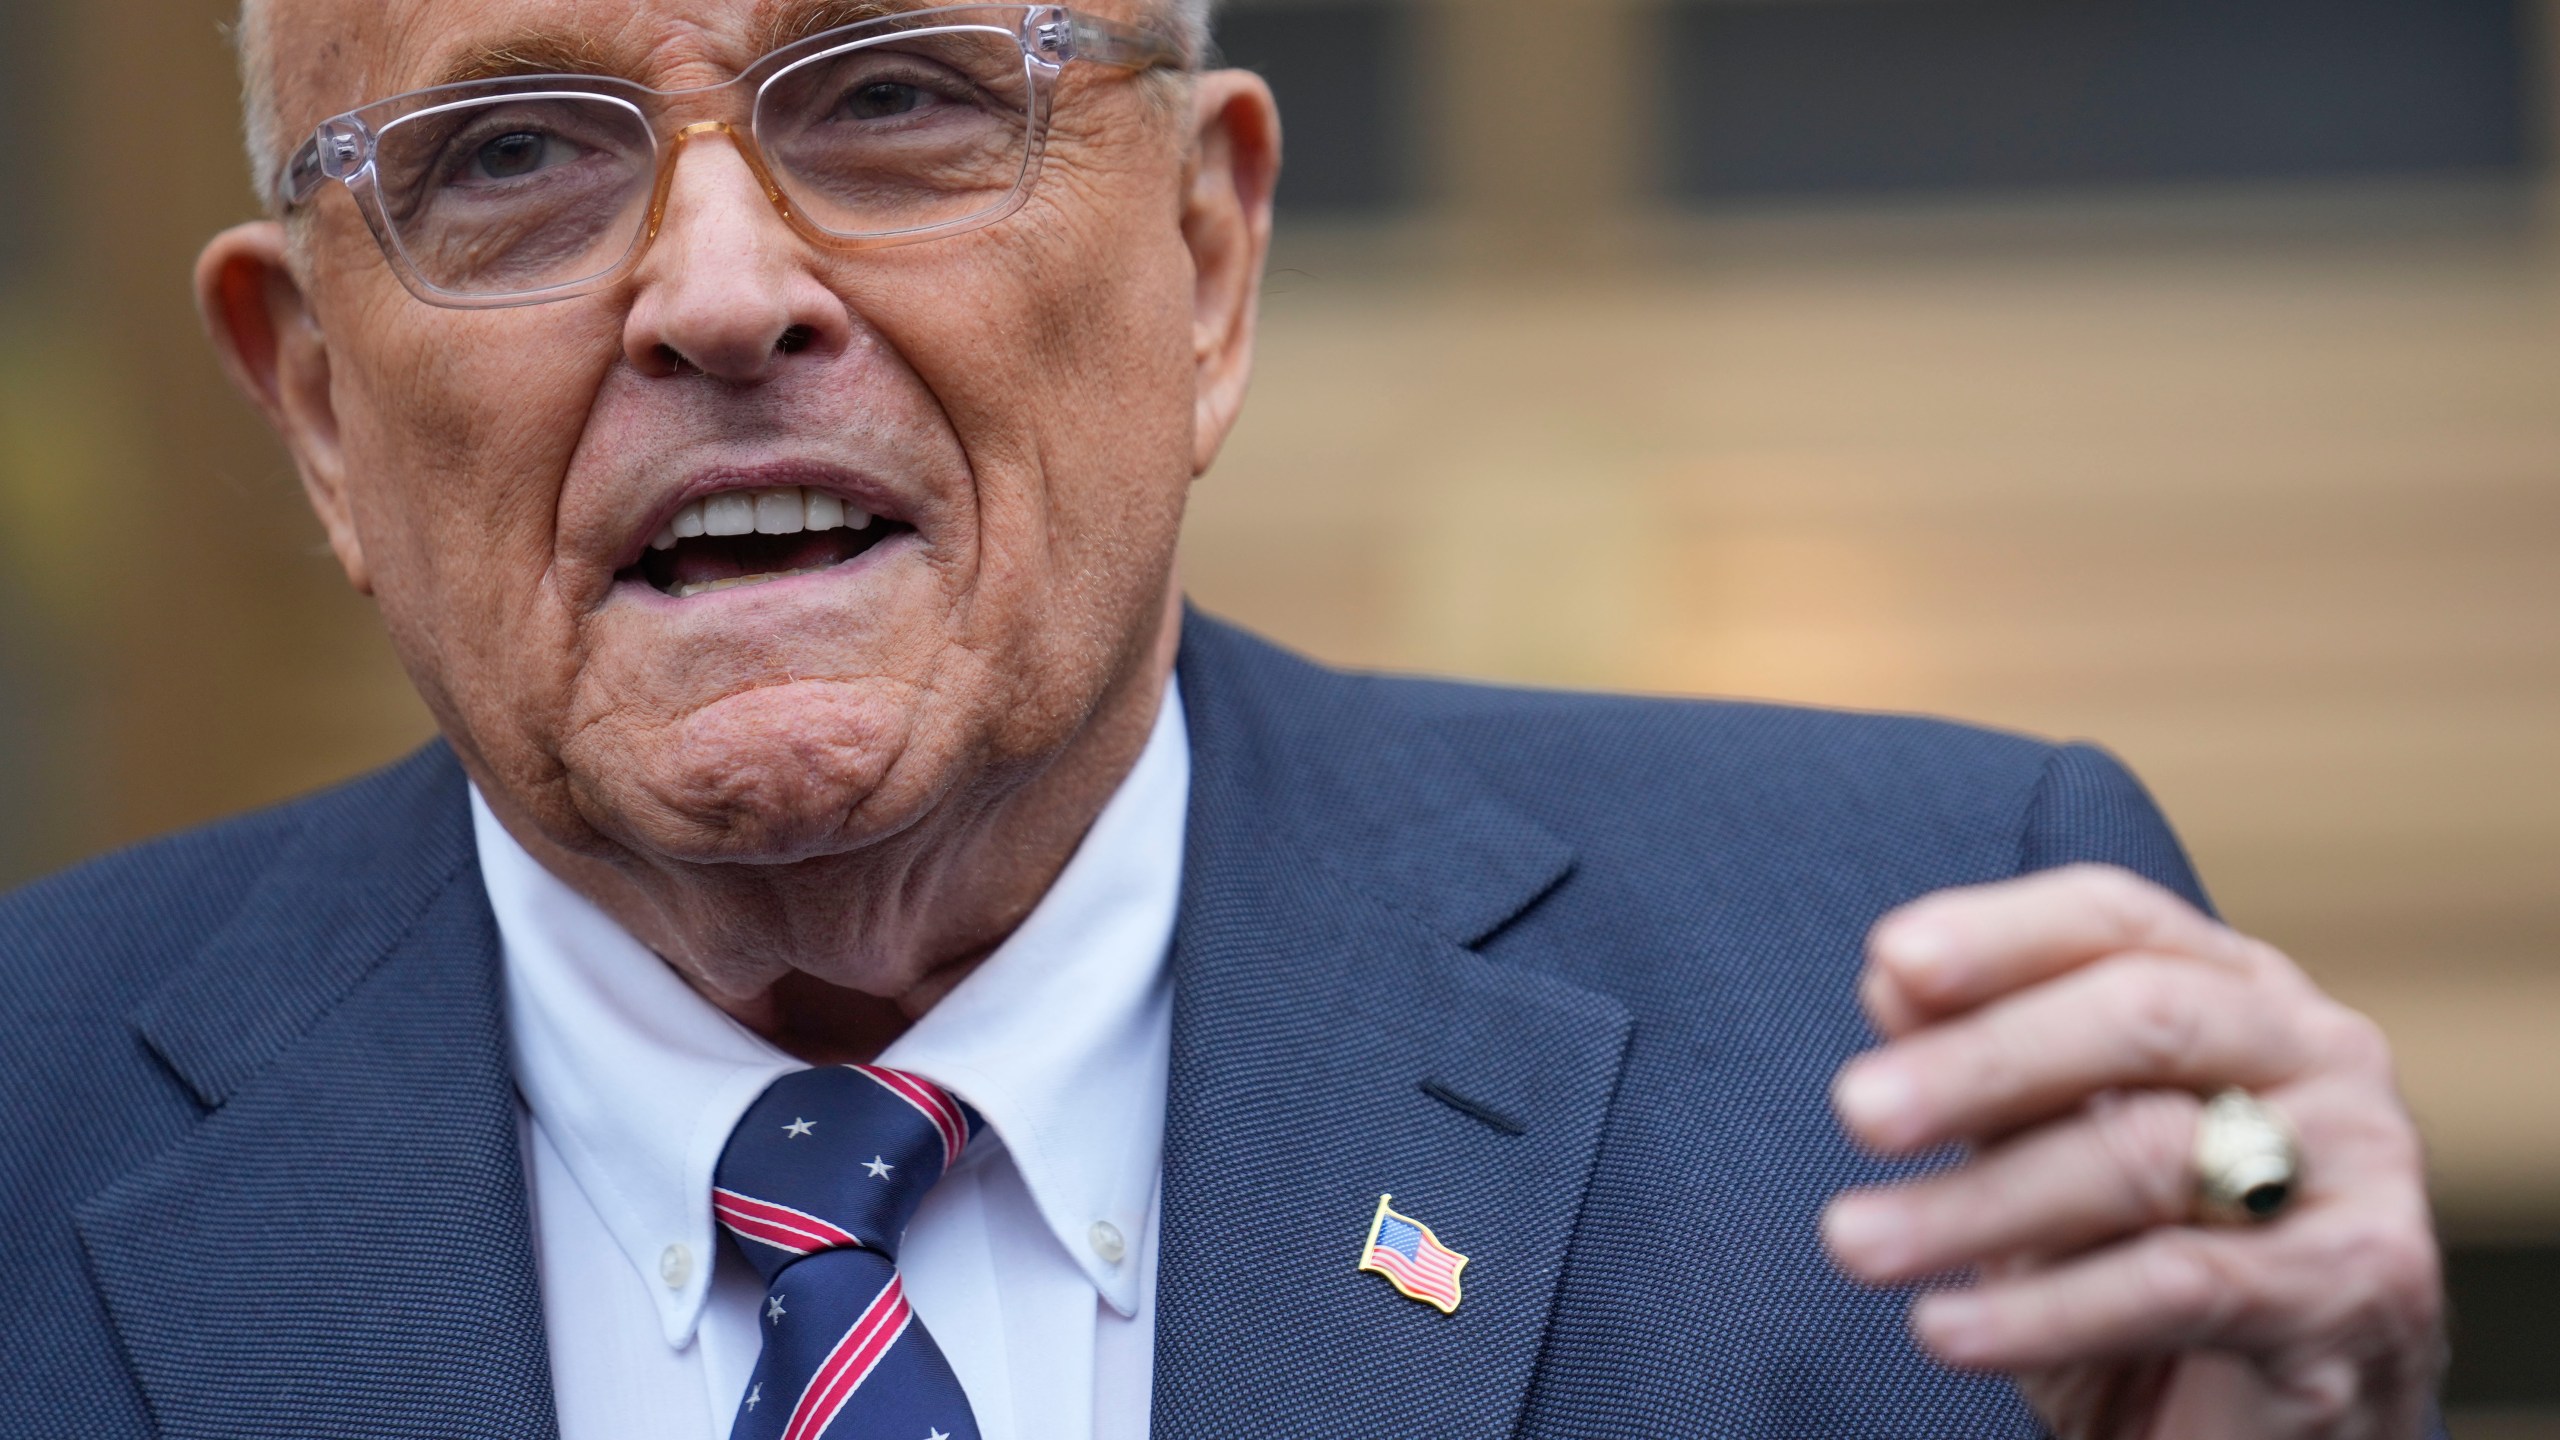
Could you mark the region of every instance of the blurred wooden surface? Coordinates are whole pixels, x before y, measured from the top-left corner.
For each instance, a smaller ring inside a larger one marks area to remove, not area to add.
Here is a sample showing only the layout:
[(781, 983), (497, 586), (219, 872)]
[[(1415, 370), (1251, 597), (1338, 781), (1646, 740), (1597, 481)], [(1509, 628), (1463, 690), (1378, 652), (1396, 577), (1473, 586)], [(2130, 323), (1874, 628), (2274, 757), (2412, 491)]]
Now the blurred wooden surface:
[(196, 320), (190, 278), (195, 253), (216, 230), (256, 214), (237, 133), (238, 89), (224, 32), (237, 0), (89, 0), (51, 14), (52, 63), (40, 67), (54, 96), (149, 95), (151, 104), (47, 105), (44, 118), (63, 132), (36, 150), (54, 209), (36, 282), (0, 296), (0, 521), (6, 521), (10, 600), (48, 634), (48, 789), (58, 804), (25, 854), (50, 864), (340, 778), (402, 751), (430, 733), (365, 604), (348, 593), (267, 427), (222, 377)]
[(2396, 1033), (2457, 1231), (2560, 1228), (2560, 499), (2560, 265), (2520, 197), (2490, 188), (2428, 187), (1921, 212), (1817, 212), (1671, 227), (1620, 248), (1658, 257), (1607, 270), (1436, 264), (1431, 236), (1314, 235), (1286, 250), (1271, 288), (1258, 390), (1228, 456), (1196, 493), (1186, 565), (1200, 600), (1334, 661), (1531, 681), (1934, 712), (2111, 744), (2156, 787), (2232, 919), (2275, 940)]
[[(2232, 918), (2279, 941), (2398, 1035), (2458, 1231), (2560, 1233), (2560, 702), (2560, 245), (2518, 194), (2488, 186), (2079, 198), (1975, 209), (1818, 210), (1708, 223), (1594, 225), (1558, 250), (1539, 227), (1627, 192), (1624, 159), (1578, 174), (1548, 146), (1525, 177), (1447, 157), (1440, 198), (1469, 227), (1290, 232), (1270, 288), (1260, 385), (1227, 460), (1199, 488), (1185, 565), (1202, 601), (1334, 661), (1532, 681), (1934, 711), (2111, 743), (2155, 784)], [(0, 297), (0, 581), (20, 689), (43, 691), (27, 812), (5, 860), (20, 873), (327, 782), (398, 754), (429, 731), (364, 602), (345, 592), (271, 440), (219, 377), (196, 330), (185, 275), (202, 238), (251, 209), (233, 141), (225, 0), (98, 0), (56, 9), (48, 94), (149, 94), (150, 106), (41, 107), (66, 133), (26, 153), (54, 166), (42, 266)], [(1494, 82), (1544, 62), (1496, 25), (1464, 56)], [(1484, 244), (1492, 200), (1509, 188), (1544, 200), (1513, 240)], [(1486, 95), (1441, 77), (1453, 125), (1500, 128)], [(1579, 115), (1586, 141), (1626, 122), (1621, 105)], [(1629, 34), (1597, 19), (1572, 30), (1603, 52)]]

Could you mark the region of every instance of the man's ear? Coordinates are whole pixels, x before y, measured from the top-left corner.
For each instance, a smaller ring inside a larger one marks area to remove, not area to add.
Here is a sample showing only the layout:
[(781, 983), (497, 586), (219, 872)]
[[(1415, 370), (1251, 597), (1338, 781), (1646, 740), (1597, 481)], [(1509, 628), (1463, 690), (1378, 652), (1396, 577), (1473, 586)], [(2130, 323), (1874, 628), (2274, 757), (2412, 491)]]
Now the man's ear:
[(281, 223), (258, 220), (217, 234), (200, 255), (194, 274), (202, 320), (227, 372), (274, 426), (292, 454), (307, 495), (351, 584), (361, 593), (371, 593), (370, 577), (352, 516), (332, 394), (327, 340), (288, 261), (288, 238)]
[(1201, 75), (1194, 84), (1194, 124), (1182, 224), (1195, 267), (1194, 340), (1196, 374), (1194, 473), (1207, 471), (1239, 414), (1251, 371), (1258, 304), (1272, 232), (1273, 196), (1281, 166), (1281, 130), (1276, 102), (1264, 80), (1248, 71), (1226, 70)]

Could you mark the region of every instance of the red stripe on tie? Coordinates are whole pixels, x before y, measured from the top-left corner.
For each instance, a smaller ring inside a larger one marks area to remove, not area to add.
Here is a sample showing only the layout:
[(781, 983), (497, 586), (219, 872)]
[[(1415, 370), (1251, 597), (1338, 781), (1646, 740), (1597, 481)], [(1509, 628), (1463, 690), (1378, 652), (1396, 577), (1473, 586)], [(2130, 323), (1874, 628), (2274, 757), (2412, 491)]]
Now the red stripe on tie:
[(894, 1276), (829, 1354), (798, 1398), (781, 1440), (817, 1440), (904, 1332), (912, 1316), (899, 1278)]
[(934, 1125), (943, 1143), (945, 1173), (957, 1161), (967, 1142), (968, 1132), (966, 1121), (956, 1101), (938, 1086), (905, 1072), (869, 1065), (856, 1065), (852, 1067), (877, 1082), (920, 1112)]
[(855, 1066), (918, 1110), (934, 1125), (944, 1144), (946, 1172), (965, 1147), (967, 1136), (966, 1120), (953, 1098), (939, 1087), (919, 1077), (895, 1070), (872, 1066)]
[(860, 1248), (859, 1237), (821, 1218), (796, 1209), (724, 1189), (714, 1189), (715, 1214), (734, 1234), (796, 1254), (804, 1255), (835, 1248)]

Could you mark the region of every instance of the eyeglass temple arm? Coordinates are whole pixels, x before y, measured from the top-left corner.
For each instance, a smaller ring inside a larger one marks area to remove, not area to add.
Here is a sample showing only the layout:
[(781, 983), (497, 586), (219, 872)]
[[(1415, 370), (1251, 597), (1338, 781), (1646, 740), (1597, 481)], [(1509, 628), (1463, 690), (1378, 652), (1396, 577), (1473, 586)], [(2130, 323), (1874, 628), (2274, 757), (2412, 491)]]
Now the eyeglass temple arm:
[(325, 177), (321, 155), (321, 138), (315, 134), (301, 145), (279, 171), (274, 183), (274, 197), (280, 210), (289, 212), (305, 202)]
[(1193, 68), (1194, 60), (1178, 45), (1161, 35), (1076, 12), (1068, 11), (1074, 57), (1133, 70)]

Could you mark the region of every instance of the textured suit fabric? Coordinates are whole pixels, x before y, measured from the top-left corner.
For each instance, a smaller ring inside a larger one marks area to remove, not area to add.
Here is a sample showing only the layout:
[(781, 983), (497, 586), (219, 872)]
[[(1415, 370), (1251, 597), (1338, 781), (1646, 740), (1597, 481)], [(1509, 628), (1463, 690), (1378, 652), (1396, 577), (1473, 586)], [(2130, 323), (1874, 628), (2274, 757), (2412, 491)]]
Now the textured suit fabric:
[[(1865, 929), (1888, 908), (1932, 890), (2086, 858), (2124, 864), (2202, 902), (2181, 850), (2136, 783), (2104, 754), (1930, 721), (1735, 705), (1601, 698), (1338, 676), (1269, 656), (1227, 632), (1194, 630), (1183, 658), (1195, 738), (1194, 856), (1176, 948), (1177, 1018), (1159, 1317), (1158, 1427), (1167, 1434), (1286, 1433), (1301, 1415), (1351, 1410), (1375, 1433), (1571, 1436), (1990, 1436), (2034, 1433), (2005, 1382), (1952, 1375), (1917, 1356), (1901, 1325), (1906, 1296), (1863, 1293), (1829, 1269), (1815, 1243), (1818, 1207), (1840, 1187), (1902, 1172), (1859, 1156), (1829, 1117), (1826, 1086), (1841, 1061), (1873, 1042), (1852, 995)], [(1359, 1223), (1381, 1189), (1473, 1259), (1466, 1305), (1444, 1321), (1361, 1275), (1333, 1276), (1319, 1304), (1266, 1278)], [(1381, 1099), (1358, 1129), (1311, 1119), (1302, 1095), (1349, 1071)], [(1381, 1366), (1445, 1386), (1399, 1404), (1339, 1395)], [(1507, 1136), (1423, 1094), (1424, 1079), (1511, 1117), (1527, 1133)], [(1197, 1242), (1196, 1226), (1252, 1237), (1243, 1252)], [(1378, 1180), (1362, 1194), (1323, 1182), (1346, 1169)], [(1273, 1337), (1239, 1355), (1236, 1336)]]
[[(137, 849), (28, 889), (0, 905), (0, 979), (14, 999), (0, 1088), (11, 1135), (0, 1160), (0, 1322), (12, 1362), (0, 1376), (0, 1434), (130, 1434), (207, 1435), (541, 1433), (554, 1428), (496, 981), (495, 942), (449, 755), (431, 750), (382, 775), (307, 802)], [(424, 1408), (365, 1405), (383, 1391), (445, 1397)]]
[[(2082, 859), (2121, 863), (2202, 901), (2176, 841), (2133, 779), (2104, 754), (1932, 721), (1343, 676), (1194, 616), (1180, 658), (1195, 759), (1183, 898), (1173, 960), (1177, 998), (1158, 1292), (1156, 1434), (1981, 1437), (2035, 1432), (2007, 1384), (1929, 1366), (1902, 1332), (1903, 1296), (1859, 1291), (1820, 1259), (1814, 1218), (1836, 1189), (1909, 1170), (1860, 1157), (1828, 1116), (1826, 1086), (1841, 1061), (1872, 1042), (1851, 993), (1864, 930), (1889, 907), (1932, 890)], [(0, 1434), (546, 1435), (552, 1420), (487, 905), (477, 881), (459, 768), (434, 748), (341, 790), (102, 860), (0, 901), (0, 1115)], [(1465, 1304), (1444, 1316), (1354, 1268), (1378, 1195), (1470, 1256)]]

